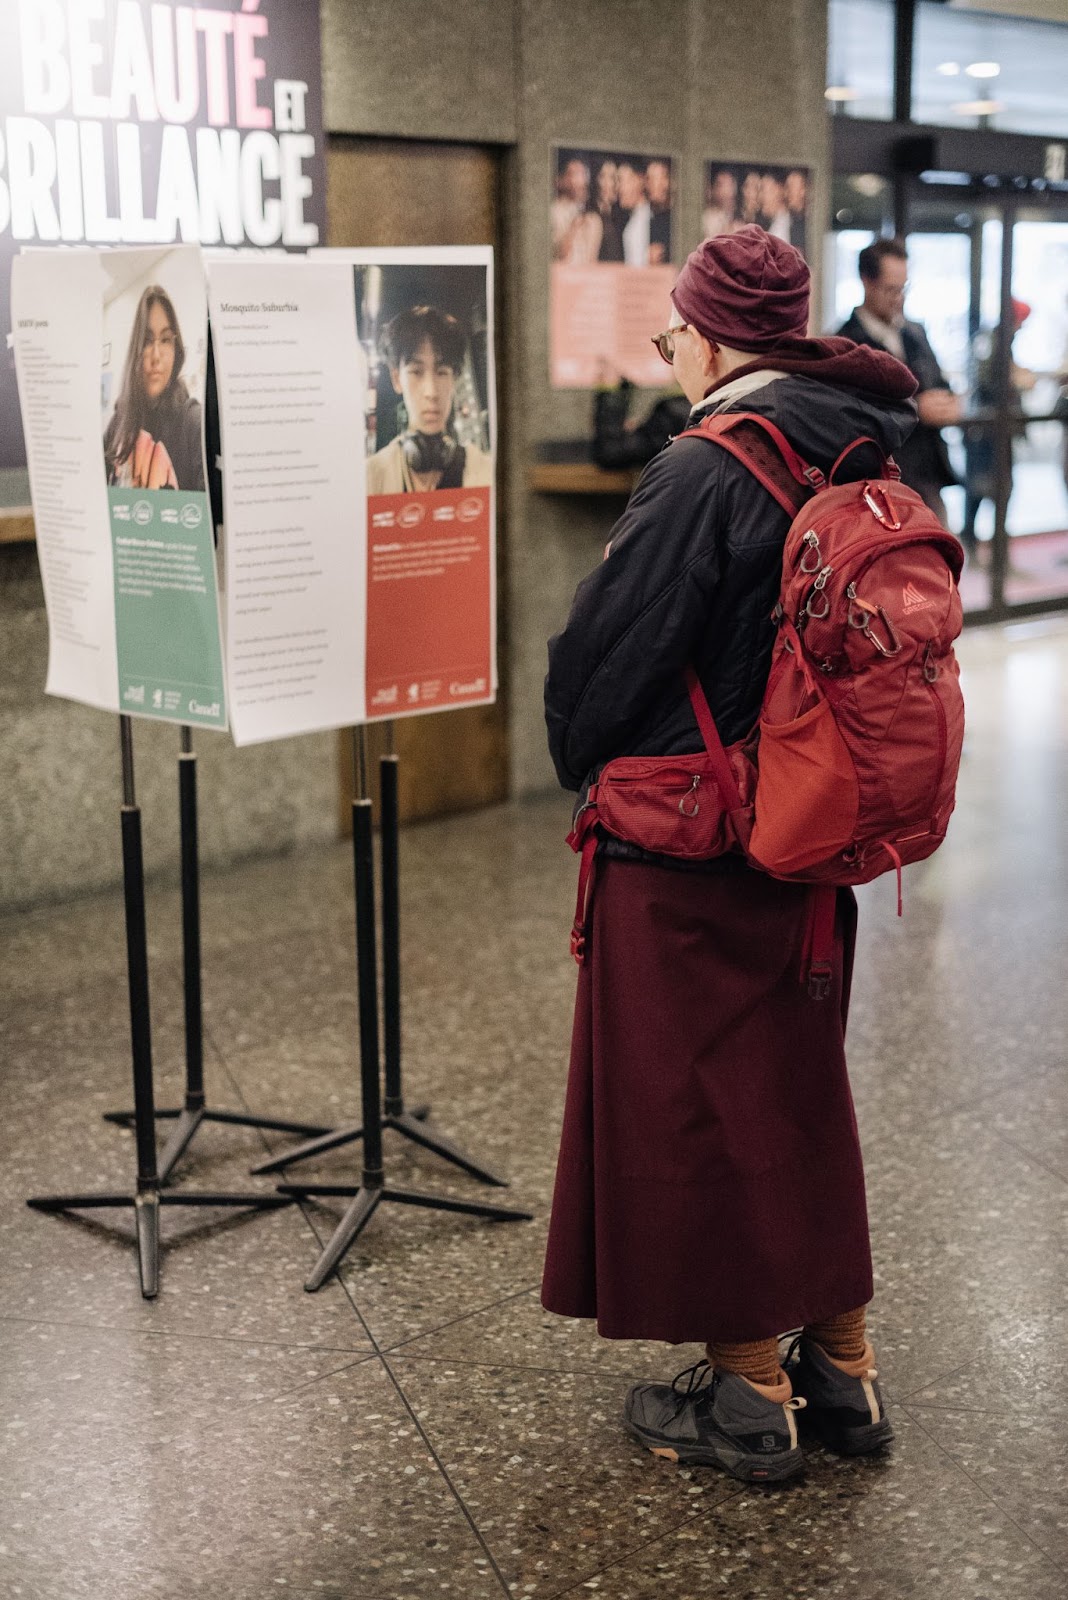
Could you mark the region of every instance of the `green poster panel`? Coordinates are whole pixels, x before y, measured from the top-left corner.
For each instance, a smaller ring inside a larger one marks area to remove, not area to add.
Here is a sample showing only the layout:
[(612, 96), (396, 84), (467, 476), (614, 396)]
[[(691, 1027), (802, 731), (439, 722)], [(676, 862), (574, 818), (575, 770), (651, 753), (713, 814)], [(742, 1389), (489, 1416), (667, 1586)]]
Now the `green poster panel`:
[(119, 699), (122, 712), (223, 729), (227, 721), (213, 535), (208, 499), (204, 491), (107, 488), (114, 560)]

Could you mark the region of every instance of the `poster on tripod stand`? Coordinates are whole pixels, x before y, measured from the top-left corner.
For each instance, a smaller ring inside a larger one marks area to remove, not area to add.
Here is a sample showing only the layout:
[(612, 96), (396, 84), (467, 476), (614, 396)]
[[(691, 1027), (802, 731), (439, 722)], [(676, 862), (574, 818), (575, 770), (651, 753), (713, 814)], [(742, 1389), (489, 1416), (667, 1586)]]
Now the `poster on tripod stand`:
[(496, 651), (495, 461), (497, 440), (493, 326), (493, 253), (491, 247), (402, 248), (313, 251), (312, 260), (345, 261), (351, 267), (357, 329), (367, 371), (364, 417), (367, 510), (366, 721), (376, 721), (493, 702), (497, 690)]
[(203, 262), (195, 245), (154, 248), (23, 252), (13, 263), (14, 348), (50, 634), (47, 691), (110, 711), (224, 730), (227, 714), (213, 531), (205, 480), (204, 405), (207, 358), (207, 309)]
[(366, 541), (364, 434), (365, 358), (357, 337), (351, 267), (302, 259), (248, 259), (234, 255), (208, 262), (210, 312), (222, 442), (224, 590), (232, 727), (238, 746), (350, 725), (364, 721)]

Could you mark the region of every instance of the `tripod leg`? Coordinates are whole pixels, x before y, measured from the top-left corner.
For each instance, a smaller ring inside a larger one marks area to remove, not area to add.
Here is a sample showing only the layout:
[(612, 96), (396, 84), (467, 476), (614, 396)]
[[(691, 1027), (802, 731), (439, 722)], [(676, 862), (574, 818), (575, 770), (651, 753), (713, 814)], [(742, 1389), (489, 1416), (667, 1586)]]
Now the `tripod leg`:
[(413, 1206), (472, 1215), (498, 1221), (532, 1220), (534, 1214), (521, 1210), (491, 1205), (481, 1202), (461, 1200), (417, 1191), (401, 1190), (390, 1187), (385, 1190), (384, 1198), (389, 1201)]
[(204, 1119), (204, 1109), (191, 1109), (185, 1108), (180, 1114), (172, 1134), (159, 1159), (159, 1180), (162, 1185), (168, 1182), (175, 1167), (186, 1150)]
[(135, 1197), (134, 1206), (141, 1292), (144, 1298), (151, 1299), (157, 1297), (159, 1284), (159, 1198), (157, 1192), (149, 1191)]
[(382, 1199), (383, 1191), (379, 1188), (361, 1188), (356, 1194), (341, 1220), (311, 1275), (305, 1283), (305, 1290), (310, 1293), (316, 1292), (337, 1268), (348, 1249), (370, 1220)]
[(200, 924), (196, 754), (192, 751), (191, 729), (183, 725), (180, 736), (179, 783), (184, 1012), (186, 1057), (186, 1110), (195, 1111), (204, 1108), (202, 977)]
[(432, 1123), (418, 1119), (411, 1113), (386, 1118), (385, 1126), (391, 1127), (419, 1145), (434, 1152), (483, 1182), (501, 1187), (508, 1187), (508, 1180), (502, 1178), (464, 1153), (453, 1141), (439, 1131)]
[(280, 1171), (292, 1164), (307, 1160), (362, 1137), (363, 1128), (355, 1123), (332, 1131), (288, 1150), (249, 1169), (252, 1175), (261, 1175)]

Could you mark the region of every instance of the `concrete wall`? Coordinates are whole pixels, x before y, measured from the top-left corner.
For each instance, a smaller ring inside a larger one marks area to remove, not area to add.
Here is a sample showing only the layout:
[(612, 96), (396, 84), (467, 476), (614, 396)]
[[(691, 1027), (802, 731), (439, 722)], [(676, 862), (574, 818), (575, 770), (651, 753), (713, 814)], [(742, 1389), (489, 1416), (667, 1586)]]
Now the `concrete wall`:
[[(606, 501), (529, 494), (525, 469), (539, 440), (583, 434), (588, 423), (589, 395), (551, 390), (548, 380), (547, 207), (550, 145), (555, 142), (669, 150), (679, 157), (681, 245), (689, 247), (698, 239), (704, 161), (737, 157), (812, 165), (817, 175), (812, 212), (818, 222), (826, 210), (827, 126), (823, 104), (826, 0), (479, 0), (322, 0), (325, 118), (330, 132), (495, 144), (504, 147), (506, 319), (500, 331), (508, 391), (508, 650), (513, 788), (527, 794), (554, 782), (544, 746), (541, 700), (546, 638), (563, 620), (575, 585), (599, 558), (614, 507)], [(24, 905), (117, 881), (120, 869), (116, 821), (119, 773), (115, 719), (43, 696), (47, 643), (42, 595), (32, 547), (0, 548), (0, 746), (3, 750), (1, 906)], [(329, 735), (244, 751), (205, 732), (196, 738), (204, 776), (203, 859), (215, 863), (335, 837), (335, 741)], [(174, 729), (137, 725), (138, 781), (144, 806), (148, 871), (172, 872), (176, 861)]]

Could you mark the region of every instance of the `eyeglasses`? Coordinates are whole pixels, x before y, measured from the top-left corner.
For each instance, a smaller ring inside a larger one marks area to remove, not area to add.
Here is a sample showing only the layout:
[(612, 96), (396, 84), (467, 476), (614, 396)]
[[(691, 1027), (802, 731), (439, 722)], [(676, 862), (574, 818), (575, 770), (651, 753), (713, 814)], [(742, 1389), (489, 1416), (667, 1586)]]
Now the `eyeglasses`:
[(158, 349), (164, 352), (174, 349), (176, 341), (174, 333), (170, 331), (165, 331), (156, 337), (146, 333), (142, 349), (146, 352), (152, 349)]
[(689, 324), (680, 324), (650, 338), (663, 360), (669, 365), (673, 363), (675, 351), (675, 340), (678, 334), (688, 329)]

